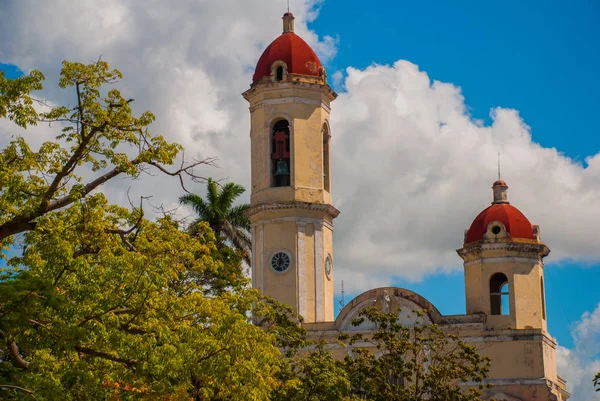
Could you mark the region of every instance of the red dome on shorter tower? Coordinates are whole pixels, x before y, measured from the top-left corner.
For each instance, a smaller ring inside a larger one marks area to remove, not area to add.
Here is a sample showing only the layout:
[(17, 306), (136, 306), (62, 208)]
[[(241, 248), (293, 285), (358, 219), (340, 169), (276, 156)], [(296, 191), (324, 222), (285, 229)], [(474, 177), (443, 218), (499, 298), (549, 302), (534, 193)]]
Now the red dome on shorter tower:
[(471, 225), (466, 236), (465, 244), (484, 239), (484, 235), (487, 231), (488, 225), (494, 221), (498, 221), (502, 223), (512, 239), (535, 239), (532, 225), (528, 219), (515, 207), (507, 203), (501, 203), (497, 204), (493, 204), (480, 213), (474, 220)]
[[(320, 76), (320, 70), (322, 65), (316, 54), (308, 44), (301, 38), (293, 32), (293, 28), (285, 32), (271, 43), (264, 51), (258, 61), (253, 78), (253, 82), (270, 75), (272, 64), (276, 61), (282, 61), (286, 63), (288, 73), (316, 76)], [(284, 19), (294, 17), (289, 13), (285, 13)]]
[(480, 213), (473, 221), (465, 237), (465, 244), (477, 241), (484, 239), (484, 236), (488, 229), (489, 224), (495, 221), (498, 221), (503, 224), (506, 231), (511, 238), (516, 239), (529, 239), (536, 240), (533, 227), (529, 220), (516, 208), (509, 204), (507, 194), (508, 187), (505, 181), (499, 178), (492, 186), (493, 192), (493, 200), (492, 205)]

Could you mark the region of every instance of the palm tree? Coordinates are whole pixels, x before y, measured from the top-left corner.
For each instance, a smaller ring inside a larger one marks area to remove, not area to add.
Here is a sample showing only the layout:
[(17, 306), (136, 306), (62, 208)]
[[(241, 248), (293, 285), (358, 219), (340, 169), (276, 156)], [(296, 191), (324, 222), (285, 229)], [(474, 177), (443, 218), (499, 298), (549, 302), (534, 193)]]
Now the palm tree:
[(241, 252), (246, 263), (250, 266), (250, 256), (251, 240), (249, 235), (250, 227), (250, 221), (245, 213), (251, 205), (247, 204), (233, 206), (234, 201), (246, 191), (244, 187), (234, 183), (228, 183), (220, 187), (215, 181), (208, 177), (206, 200), (197, 194), (188, 194), (181, 196), (179, 200), (181, 204), (191, 207), (198, 216), (191, 227), (192, 233), (197, 223), (202, 222), (207, 222), (214, 232), (217, 240), (218, 247), (231, 245), (234, 250)]

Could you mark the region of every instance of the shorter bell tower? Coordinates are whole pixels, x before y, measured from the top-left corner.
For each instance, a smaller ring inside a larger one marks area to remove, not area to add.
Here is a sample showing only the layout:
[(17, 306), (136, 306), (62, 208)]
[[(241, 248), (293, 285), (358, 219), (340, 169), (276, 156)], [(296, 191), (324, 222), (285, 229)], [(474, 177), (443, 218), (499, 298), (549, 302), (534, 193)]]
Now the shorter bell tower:
[(330, 172), (330, 104), (338, 96), (327, 84), (325, 69), (310, 46), (294, 33), (294, 16), (289, 12), (283, 15), (283, 33), (267, 47), (258, 61), (251, 86), (243, 95), (250, 105), (251, 127), (251, 206), (248, 213), (252, 223), (252, 277), (253, 287), (283, 303), (290, 305), (308, 322), (333, 321), (334, 292), (333, 281), (334, 262), (332, 245), (333, 237), (333, 219), (340, 213), (332, 204)]
[(457, 251), (464, 263), (467, 314), (482, 313), (486, 315), (486, 324), (489, 329), (538, 329), (547, 330), (544, 289), (544, 267), (543, 258), (551, 252), (541, 240), (539, 226), (531, 224), (527, 218), (516, 208), (509, 203), (507, 193), (508, 186), (502, 179), (493, 183), (493, 200), (492, 205), (479, 214), (465, 233), (464, 246)]

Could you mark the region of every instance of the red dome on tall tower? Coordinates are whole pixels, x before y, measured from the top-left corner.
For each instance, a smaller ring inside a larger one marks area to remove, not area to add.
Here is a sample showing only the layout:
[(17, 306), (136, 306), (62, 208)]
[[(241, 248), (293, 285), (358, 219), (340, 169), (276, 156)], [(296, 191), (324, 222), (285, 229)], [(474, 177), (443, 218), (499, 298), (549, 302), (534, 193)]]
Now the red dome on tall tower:
[(284, 20), (284, 31), (281, 36), (274, 40), (265, 50), (258, 61), (253, 78), (253, 83), (271, 74), (272, 64), (277, 61), (282, 61), (286, 63), (288, 73), (295, 74), (309, 75), (319, 77), (322, 65), (316, 54), (308, 44), (301, 38), (293, 32), (293, 22), (294, 16), (290, 13), (286, 13), (283, 18)]
[(479, 214), (472, 223), (465, 237), (465, 244), (477, 241), (484, 239), (484, 235), (487, 231), (490, 223), (497, 221), (503, 224), (506, 231), (511, 239), (527, 239), (536, 240), (533, 227), (529, 220), (516, 208), (509, 204), (506, 194), (507, 184), (502, 180), (498, 180), (493, 184), (494, 196), (494, 200), (491, 205)]

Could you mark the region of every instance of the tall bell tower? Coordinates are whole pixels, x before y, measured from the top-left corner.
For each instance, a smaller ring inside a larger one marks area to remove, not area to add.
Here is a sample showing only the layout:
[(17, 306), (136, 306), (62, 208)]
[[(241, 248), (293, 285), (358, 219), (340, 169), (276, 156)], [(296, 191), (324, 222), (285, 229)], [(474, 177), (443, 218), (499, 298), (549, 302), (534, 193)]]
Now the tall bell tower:
[(330, 103), (338, 96), (327, 84), (325, 69), (310, 46), (294, 33), (294, 16), (289, 12), (283, 15), (283, 33), (267, 47), (258, 61), (251, 86), (243, 95), (250, 105), (251, 123), (251, 207), (248, 213), (252, 223), (252, 277), (253, 287), (283, 303), (291, 305), (306, 322), (333, 321), (334, 288), (333, 283), (333, 220), (340, 212), (332, 205), (330, 157)]

